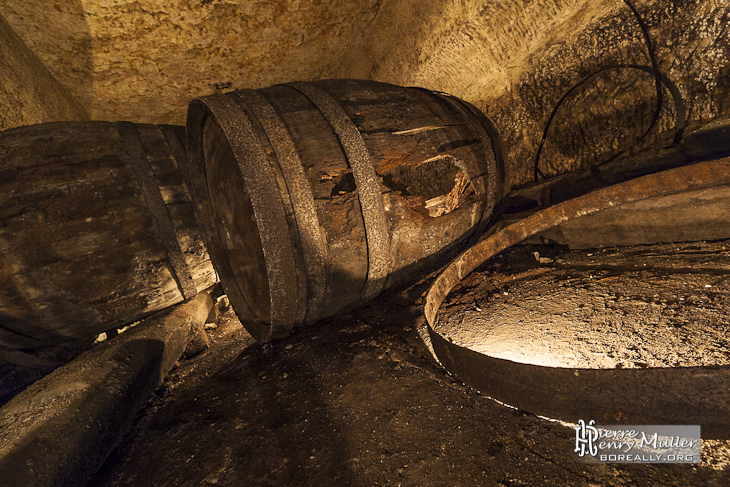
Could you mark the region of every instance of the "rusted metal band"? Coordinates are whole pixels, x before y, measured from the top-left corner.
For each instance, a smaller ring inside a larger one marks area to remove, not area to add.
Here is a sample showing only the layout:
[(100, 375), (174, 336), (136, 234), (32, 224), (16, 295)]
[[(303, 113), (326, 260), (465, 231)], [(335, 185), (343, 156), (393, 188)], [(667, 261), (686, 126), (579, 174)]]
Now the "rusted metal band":
[(478, 266), (501, 251), (531, 236), (570, 219), (592, 214), (617, 205), (704, 188), (730, 184), (730, 159), (721, 159), (668, 170), (594, 191), (537, 212), (495, 232), (459, 256), (437, 278), (428, 291), (425, 309), (432, 351), (439, 362), (461, 380), (491, 397), (534, 413), (573, 422), (582, 418), (633, 424), (701, 424), (704, 438), (730, 438), (730, 367), (647, 368), (643, 369), (584, 369), (547, 367), (513, 362), (484, 355), (455, 344), (433, 330), (439, 307), (456, 284)]
[(326, 294), (329, 271), (329, 266), (326, 237), (320, 224), (310, 184), (305, 173), (303, 165), (290, 134), (273, 105), (261, 94), (254, 90), (242, 90), (235, 92), (255, 113), (276, 155), (278, 163), (285, 180), (288, 194), (292, 203), (307, 275), (307, 291), (304, 296), (307, 306), (304, 322), (315, 323), (322, 315)]
[(132, 168), (139, 182), (146, 203), (149, 209), (157, 234), (167, 253), (178, 286), (185, 300), (192, 298), (197, 294), (197, 289), (176, 232), (174, 224), (163, 198), (153, 171), (148, 160), (139, 134), (135, 125), (130, 122), (117, 122), (116, 126), (124, 142), (125, 149), (130, 158)]
[(267, 335), (255, 338), (262, 340), (286, 336), (296, 324), (297, 304), (293, 297), (297, 295), (297, 281), (291, 277), (297, 274), (293, 246), (290, 238), (284, 207), (277, 186), (273, 169), (255, 133), (251, 122), (236, 101), (233, 94), (222, 96), (209, 96), (201, 99), (218, 121), (230, 145), (242, 175), (247, 184), (264, 254), (271, 297), (271, 323)]
[(368, 276), (361, 297), (362, 302), (369, 301), (382, 292), (391, 267), (390, 238), (388, 228), (388, 219), (386, 214), (378, 176), (372, 163), (370, 155), (360, 132), (344, 110), (333, 97), (322, 88), (311, 83), (297, 82), (288, 85), (305, 95), (321, 112), (336, 134), (345, 153), (355, 181), (366, 232), (368, 255)]
[(295, 214), (295, 210), (286, 182), (283, 171), (278, 163), (272, 143), (269, 139), (262, 125), (258, 114), (241, 94), (240, 90), (227, 95), (235, 101), (242, 112), (250, 122), (258, 144), (260, 144), (266, 157), (266, 161), (272, 171), (275, 183), (287, 222), (288, 235), (293, 249), (294, 265), (294, 274), (289, 277), (296, 281), (296, 294), (288, 298), (297, 304), (294, 320), (294, 327), (303, 323), (307, 309), (307, 272), (303, 254), (301, 240)]
[(301, 241), (296, 220), (294, 206), (291, 199), (282, 170), (277, 162), (275, 152), (256, 112), (237, 91), (226, 95), (236, 102), (242, 112), (251, 123), (251, 126), (256, 137), (256, 141), (261, 147), (266, 158), (266, 162), (271, 169), (275, 184), (287, 221), (287, 235), (290, 239), (293, 250), (294, 266), (294, 273), (289, 278), (296, 282), (296, 294), (288, 298), (296, 304), (296, 311), (294, 317), (294, 326), (303, 323), (307, 308), (307, 281), (306, 266), (303, 255)]
[(189, 104), (186, 125), (187, 138), (186, 143), (191, 180), (190, 188), (196, 207), (198, 218), (206, 243), (206, 247), (221, 282), (224, 286), (239, 318), (255, 338), (262, 339), (270, 334), (270, 325), (259, 320), (243, 293), (220, 242), (216, 236), (219, 231), (215, 224), (217, 220), (214, 214), (211, 196), (208, 190), (209, 186), (204, 149), (202, 139), (206, 122), (211, 117), (210, 110), (203, 99), (195, 99)]

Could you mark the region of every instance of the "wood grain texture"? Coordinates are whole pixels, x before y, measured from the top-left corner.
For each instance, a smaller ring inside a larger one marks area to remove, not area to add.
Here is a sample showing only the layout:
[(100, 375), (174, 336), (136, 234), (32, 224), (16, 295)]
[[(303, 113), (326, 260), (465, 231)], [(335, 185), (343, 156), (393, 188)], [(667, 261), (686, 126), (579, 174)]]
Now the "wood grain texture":
[[(197, 205), (208, 208), (209, 248), (226, 249), (227, 242), (242, 238), (262, 246), (251, 229), (243, 231), (239, 219), (255, 222), (257, 232), (272, 231), (250, 210), (224, 210), (236, 193), (262, 191), (237, 168), (238, 162), (226, 159), (236, 157), (236, 145), (243, 143), (236, 127), (222, 122), (212, 107), (237, 104), (254, 129), (255, 138), (247, 137), (245, 143), (255, 143), (267, 156), (267, 163), (278, 177), (273, 181), (289, 230), (278, 235), (291, 241), (297, 262), (304, 262), (305, 240), (299, 225), (303, 224), (296, 202), (301, 191), (309, 192), (314, 201), (319, 225), (326, 242), (326, 292), (321, 313), (313, 313), (309, 306), (319, 280), (306, 264), (306, 290), (298, 283), (296, 292), (287, 296), (287, 300), (305, 301), (304, 323), (311, 323), (361, 305), (370, 267), (368, 228), (361, 206), (364, 195), (382, 200), (386, 221), (384, 226), (387, 266), (385, 288), (409, 276), (417, 275), (438, 255), (472, 233), (482, 217), (489, 218), (492, 208), (485, 208), (485, 201), (495, 201), (499, 195), (487, 194), (499, 185), (468, 184), (454, 203), (438, 217), (431, 216), (427, 202), (449, 194), (458, 181), (501, 177), (495, 169), (491, 141), (479, 134), (465, 106), (444, 102), (443, 98), (427, 91), (359, 80), (323, 80), (311, 84), (329, 94), (355, 128), (371, 161), (376, 186), (369, 192), (357, 184), (342, 131), (333, 128), (333, 123), (298, 86), (278, 85), (256, 91), (274, 109), (263, 112), (247, 91), (201, 98), (192, 103), (188, 121), (191, 173), (216, 177), (196, 186)], [(214, 256), (216, 267), (229, 269), (238, 282), (229, 286), (241, 292), (248, 309), (260, 308), (249, 328), (260, 340), (273, 336), (265, 327), (267, 311), (283, 305), (270, 288), (268, 301), (264, 295), (272, 284), (265, 274), (251, 277), (252, 263), (227, 251)], [(267, 118), (276, 117), (276, 126), (283, 126), (297, 154), (307, 185), (292, 185), (279, 157), (283, 152)], [(213, 119), (222, 127), (213, 134), (204, 132)], [(256, 254), (271, 266), (266, 246)], [(209, 166), (228, 166), (228, 176)], [(229, 187), (231, 179), (238, 181), (239, 189)], [(292, 281), (301, 282), (301, 278), (292, 273)], [(229, 144), (234, 149), (220, 149)], [(299, 305), (297, 316), (303, 316)]]
[[(37, 346), (90, 335), (133, 322), (153, 312), (184, 300), (165, 250), (161, 243), (122, 138), (114, 124), (103, 122), (47, 123), (0, 132), (0, 258), (5, 279), (0, 291), (1, 342), (10, 347)], [(176, 236), (197, 290), (211, 286), (217, 279), (199, 232), (194, 206), (182, 181), (175, 159), (158, 126), (137, 125), (144, 151), (174, 227)]]

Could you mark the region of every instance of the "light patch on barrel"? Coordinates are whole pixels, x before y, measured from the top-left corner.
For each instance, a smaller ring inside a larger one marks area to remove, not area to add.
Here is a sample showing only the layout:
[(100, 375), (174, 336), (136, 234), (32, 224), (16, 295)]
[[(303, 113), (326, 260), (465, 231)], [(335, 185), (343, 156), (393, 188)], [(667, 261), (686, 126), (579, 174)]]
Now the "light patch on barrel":
[(468, 177), (462, 172), (458, 172), (454, 180), (454, 185), (449, 193), (435, 198), (430, 199), (425, 202), (425, 207), (429, 212), (429, 216), (434, 217), (438, 217), (449, 213), (459, 207), (461, 203), (471, 186)]
[(452, 162), (454, 161), (454, 157), (452, 155), (448, 154), (441, 154), (439, 155), (438, 155), (422, 161), (417, 165), (417, 167), (422, 165), (436, 161), (443, 161)]
[(435, 130), (446, 128), (454, 124), (450, 124), (451, 125), (427, 126), (419, 127), (411, 129), (393, 132), (393, 135), (411, 135), (425, 132)]
[(383, 181), (386, 186), (406, 197), (417, 197), (417, 202), (410, 205), (414, 210), (427, 213), (432, 218), (443, 216), (459, 208), (475, 191), (467, 174), (463, 162), (449, 154), (441, 154), (422, 161), (415, 165), (401, 165), (384, 177)]

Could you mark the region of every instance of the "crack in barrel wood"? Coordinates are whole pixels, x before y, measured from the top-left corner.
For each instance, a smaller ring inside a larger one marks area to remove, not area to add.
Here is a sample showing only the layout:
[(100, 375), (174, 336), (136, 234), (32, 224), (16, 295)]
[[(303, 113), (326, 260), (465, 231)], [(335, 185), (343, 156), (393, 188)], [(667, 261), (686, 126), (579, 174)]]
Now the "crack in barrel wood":
[[(485, 117), (466, 103), (425, 90), (360, 80), (327, 80), (289, 84), (203, 97), (192, 101), (188, 114), (188, 142), (192, 184), (211, 253), (232, 305), (256, 339), (267, 340), (284, 336), (295, 326), (311, 324), (374, 299), (385, 289), (409, 276), (422, 275), (425, 269), (473, 233), (480, 223), (490, 218), (501, 189), (502, 163), (488, 134), (489, 124)], [(265, 173), (272, 175), (264, 180), (256, 175)]]

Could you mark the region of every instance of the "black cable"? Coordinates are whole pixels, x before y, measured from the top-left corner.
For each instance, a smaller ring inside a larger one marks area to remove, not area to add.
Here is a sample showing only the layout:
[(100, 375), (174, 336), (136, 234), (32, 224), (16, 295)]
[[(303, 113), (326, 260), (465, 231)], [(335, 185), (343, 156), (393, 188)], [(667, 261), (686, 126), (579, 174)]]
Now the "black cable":
[[(571, 93), (596, 76), (606, 71), (624, 69), (637, 69), (651, 74), (655, 74), (653, 68), (641, 65), (625, 64), (604, 67), (585, 78), (568, 90), (554, 107), (549, 117), (544, 130), (542, 139), (537, 151), (534, 168), (535, 172), (534, 176), (536, 181), (539, 176), (544, 177), (538, 166), (540, 155), (547, 137), (548, 131), (551, 123), (563, 101), (569, 97)], [(683, 99), (677, 86), (665, 75), (660, 73), (658, 77), (661, 83), (665, 85), (670, 92), (674, 100), (677, 119), (675, 125), (675, 133), (673, 144), (677, 143), (681, 140), (686, 124), (686, 111)], [(634, 146), (645, 136), (647, 131), (643, 136), (637, 140), (630, 146), (614, 156), (610, 160), (629, 150)], [(602, 164), (609, 161), (604, 161)]]
[(645, 132), (628, 147), (600, 164), (601, 165), (628, 151), (643, 140), (654, 128), (659, 118), (663, 105), (663, 96), (662, 83), (668, 88), (673, 96), (677, 113), (677, 119), (673, 144), (677, 144), (681, 140), (686, 122), (684, 104), (681, 94), (674, 83), (660, 71), (648, 29), (637, 9), (627, 0), (623, 1), (629, 7), (636, 19), (644, 38), (651, 63), (651, 68), (639, 65), (614, 65), (603, 68), (591, 74), (569, 89), (561, 98), (552, 110), (544, 129), (541, 141), (538, 146), (534, 164), (534, 180), (537, 181), (539, 177), (546, 177), (539, 168), (539, 161), (548, 133), (551, 124), (559, 108), (569, 95), (586, 82), (599, 74), (609, 70), (630, 68), (643, 70), (653, 75), (655, 79), (657, 98), (657, 106), (651, 122)]
[(629, 0), (624, 0), (624, 3), (630, 8), (634, 15), (641, 30), (644, 37), (652, 67), (654, 69), (655, 81), (657, 96), (657, 106), (651, 122), (644, 134), (628, 148), (624, 152), (628, 150), (645, 138), (649, 134), (656, 124), (659, 118), (661, 110), (663, 106), (663, 94), (661, 78), (661, 72), (659, 68), (651, 38), (647, 27), (638, 11)]

